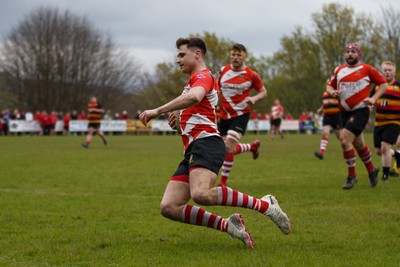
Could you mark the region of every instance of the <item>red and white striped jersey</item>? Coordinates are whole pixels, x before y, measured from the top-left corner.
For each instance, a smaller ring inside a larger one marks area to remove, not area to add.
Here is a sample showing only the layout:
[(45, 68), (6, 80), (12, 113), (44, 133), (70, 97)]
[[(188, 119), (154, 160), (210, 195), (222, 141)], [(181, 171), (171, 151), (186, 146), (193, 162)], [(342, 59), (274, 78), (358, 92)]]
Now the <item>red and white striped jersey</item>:
[(258, 74), (254, 71), (247, 67), (243, 70), (237, 71), (232, 70), (231, 65), (227, 65), (221, 69), (219, 77), (219, 83), (221, 91), (221, 101), (220, 105), (221, 109), (221, 119), (227, 119), (234, 118), (243, 114), (250, 112), (250, 108), (245, 101), (246, 97), (248, 97), (252, 88), (258, 91), (262, 89), (264, 85)]
[(180, 125), (182, 132), (181, 134), (183, 143), (185, 150), (194, 140), (212, 136), (220, 136), (215, 121), (215, 108), (218, 103), (218, 85), (216, 79), (209, 70), (203, 70), (203, 71), (192, 74), (188, 82), (185, 86), (182, 94), (189, 92), (193, 88), (199, 86), (203, 87), (206, 91), (206, 95), (200, 102), (193, 106), (187, 108), (180, 111)]
[(271, 109), (271, 118), (274, 119), (283, 118), (284, 109), (283, 106), (279, 105), (273, 105)]
[(340, 101), (340, 106), (342, 110), (350, 111), (365, 107), (363, 100), (369, 97), (372, 83), (379, 86), (387, 81), (380, 72), (371, 66), (363, 63), (355, 67), (350, 67), (346, 64), (337, 67), (331, 77), (328, 79), (327, 84), (337, 90), (340, 90), (341, 93), (339, 97)]

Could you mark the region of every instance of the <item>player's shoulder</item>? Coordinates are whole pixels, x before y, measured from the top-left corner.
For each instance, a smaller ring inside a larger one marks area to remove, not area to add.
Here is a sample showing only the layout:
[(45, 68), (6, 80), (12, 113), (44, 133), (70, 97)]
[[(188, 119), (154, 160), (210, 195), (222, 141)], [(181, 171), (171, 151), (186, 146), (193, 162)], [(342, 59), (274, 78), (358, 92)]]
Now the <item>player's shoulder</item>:
[(253, 69), (248, 66), (246, 66), (245, 70), (247, 73), (249, 75), (254, 78), (258, 78), (260, 77), (257, 71)]
[(215, 78), (211, 71), (208, 69), (207, 69), (200, 71), (196, 72), (191, 75), (191, 80), (215, 80)]
[(222, 74), (223, 74), (232, 69), (231, 64), (227, 64), (229, 65), (226, 65), (222, 67), (221, 68), (219, 73)]

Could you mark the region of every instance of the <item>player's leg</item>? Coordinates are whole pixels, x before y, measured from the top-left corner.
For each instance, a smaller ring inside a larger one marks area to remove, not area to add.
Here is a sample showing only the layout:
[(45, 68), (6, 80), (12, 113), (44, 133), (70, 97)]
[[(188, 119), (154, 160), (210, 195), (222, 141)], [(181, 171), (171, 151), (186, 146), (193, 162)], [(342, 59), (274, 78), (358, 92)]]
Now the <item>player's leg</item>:
[(241, 137), (241, 134), (233, 130), (228, 130), (227, 134), (224, 139), (226, 148), (226, 152), (223, 164), (221, 170), (221, 179), (219, 183), (220, 186), (226, 186), (231, 170), (234, 164), (234, 160), (235, 150), (236, 146), (239, 141)]
[(172, 220), (178, 221), (182, 221), (182, 212), (184, 207), (188, 202), (190, 198), (189, 188), (189, 184), (187, 182), (173, 181), (169, 181), (165, 190), (160, 206), (160, 211), (163, 216)]
[(375, 167), (372, 161), (372, 157), (371, 152), (368, 146), (366, 145), (363, 134), (362, 133), (356, 137), (353, 143), (355, 149), (356, 149), (359, 156), (367, 170), (369, 175), (370, 183), (371, 187), (375, 187), (377, 183), (377, 179), (379, 171), (379, 168)]
[(342, 149), (343, 155), (343, 157), (346, 163), (348, 171), (348, 176), (344, 185), (343, 184), (343, 189), (351, 189), (357, 181), (355, 169), (356, 162), (356, 158), (354, 149), (352, 145), (353, 140), (354, 142), (355, 136), (352, 132), (347, 129), (343, 129), (341, 132), (340, 137), (340, 141)]
[(100, 125), (96, 130), (96, 132), (102, 140), (105, 146), (106, 145), (108, 144), (105, 134), (100, 130)]
[(83, 147), (88, 148), (91, 142), (93, 134), (94, 128), (90, 126), (89, 126), (87, 135), (86, 136), (86, 140), (84, 144), (82, 144)]
[(259, 149), (261, 145), (261, 143), (259, 139), (255, 139), (252, 143), (237, 143), (236, 142), (234, 155), (240, 154), (246, 152), (251, 152), (252, 154), (253, 159), (257, 159), (259, 156)]
[(317, 158), (322, 159), (324, 158), (324, 154), (328, 144), (329, 136), (331, 128), (331, 125), (327, 125), (329, 124), (325, 125), (324, 125), (322, 129), (322, 134), (320, 142), (320, 150), (314, 153)]
[[(400, 175), (400, 166), (397, 166), (397, 162), (395, 161), (394, 161), (392, 169), (391, 168), (389, 172), (390, 176), (399, 177)], [(399, 134), (397, 139), (394, 151), (395, 151), (400, 153), (400, 134)]]
[(275, 135), (276, 131), (276, 127), (273, 122), (273, 121), (272, 119), (270, 126), (270, 140), (274, 140)]
[[(253, 248), (254, 244), (250, 235), (245, 228), (240, 214), (234, 214), (226, 219), (218, 215), (209, 212), (198, 206), (187, 204), (191, 196), (189, 181), (189, 171), (188, 160), (182, 162), (168, 184), (163, 197), (160, 207), (161, 214), (165, 217), (176, 221), (180, 221), (184, 223), (208, 227), (219, 231), (228, 233), (232, 237), (242, 240), (246, 246)], [(213, 186), (218, 174), (212, 173), (212, 179), (204, 179), (208, 182), (204, 185), (204, 190), (207, 191)], [(196, 192), (195, 194), (195, 198), (202, 198)], [(205, 170), (207, 169), (199, 168)]]
[(291, 229), (289, 218), (281, 209), (275, 197), (268, 195), (260, 199), (254, 197), (225, 186), (219, 187), (210, 187), (213, 183), (216, 176), (212, 171), (202, 168), (196, 168), (190, 172), (190, 187), (191, 197), (196, 203), (207, 206), (210, 205), (233, 206), (252, 209), (265, 215), (273, 221), (281, 230), (284, 234), (289, 234)]
[(284, 135), (282, 130), (281, 127), (282, 121), (283, 120), (279, 119), (277, 127), (277, 130), (279, 134), (281, 139), (284, 139)]
[(382, 141), (381, 146), (381, 152), (382, 170), (383, 172), (382, 177), (382, 181), (387, 181), (389, 177), (390, 166), (392, 157), (392, 151), (391, 147), (392, 145), (384, 141)]
[(259, 155), (260, 140), (256, 139), (251, 143), (240, 143), (241, 138), (245, 133), (249, 120), (249, 113), (238, 116), (237, 118), (233, 119), (227, 133), (227, 138), (231, 138), (231, 143), (227, 145), (227, 151), (232, 152), (236, 155), (246, 152), (252, 152), (253, 159), (257, 159)]
[[(382, 153), (385, 157), (385, 161), (382, 165), (383, 169), (383, 174), (382, 179), (383, 181), (387, 181), (389, 177), (390, 173), (390, 169), (391, 159), (393, 156), (395, 159), (396, 165), (400, 164), (400, 154), (399, 152), (392, 149), (392, 146), (397, 143), (398, 138), (399, 134), (400, 126), (396, 124), (388, 124), (380, 127), (378, 128), (382, 128)], [(396, 175), (391, 175), (394, 176)]]

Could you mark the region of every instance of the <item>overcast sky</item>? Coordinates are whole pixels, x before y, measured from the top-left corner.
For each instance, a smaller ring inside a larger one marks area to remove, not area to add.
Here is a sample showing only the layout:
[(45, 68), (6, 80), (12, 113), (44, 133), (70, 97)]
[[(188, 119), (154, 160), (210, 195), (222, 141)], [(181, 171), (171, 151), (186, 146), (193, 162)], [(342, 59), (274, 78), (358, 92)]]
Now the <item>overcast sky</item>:
[(79, 16), (86, 16), (95, 27), (110, 34), (117, 45), (129, 50), (142, 62), (146, 70), (150, 70), (158, 63), (173, 60), (175, 53), (175, 40), (179, 37), (185, 37), (191, 34), (200, 34), (205, 31), (214, 33), (220, 38), (224, 38), (244, 44), (255, 56), (266, 55), (271, 55), (280, 48), (280, 39), (285, 35), (290, 35), (297, 25), (307, 29), (312, 29), (311, 13), (321, 13), (323, 4), (335, 2), (352, 7), (356, 13), (364, 13), (381, 17), (381, 8), (391, 6), (399, 10), (400, 6), (399, 0), (338, 0), (334, 1), (324, 0), (206, 0), (193, 1), (187, 0), (119, 0), (100, 1), (96, 0), (0, 0), (0, 34), (3, 38), (28, 14), (37, 8), (42, 6), (55, 7), (62, 11), (67, 10)]

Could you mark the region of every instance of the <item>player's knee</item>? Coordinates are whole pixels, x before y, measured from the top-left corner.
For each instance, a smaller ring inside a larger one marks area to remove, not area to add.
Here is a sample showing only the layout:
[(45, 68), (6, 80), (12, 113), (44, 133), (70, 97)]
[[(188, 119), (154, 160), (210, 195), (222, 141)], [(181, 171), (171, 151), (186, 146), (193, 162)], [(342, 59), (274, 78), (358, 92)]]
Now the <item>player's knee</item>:
[(174, 210), (172, 205), (167, 203), (163, 203), (163, 201), (160, 205), (160, 211), (161, 215), (167, 218), (171, 218), (173, 215), (173, 210)]
[(210, 201), (210, 197), (208, 193), (209, 192), (197, 191), (191, 193), (191, 197), (194, 202), (201, 205), (209, 205)]

